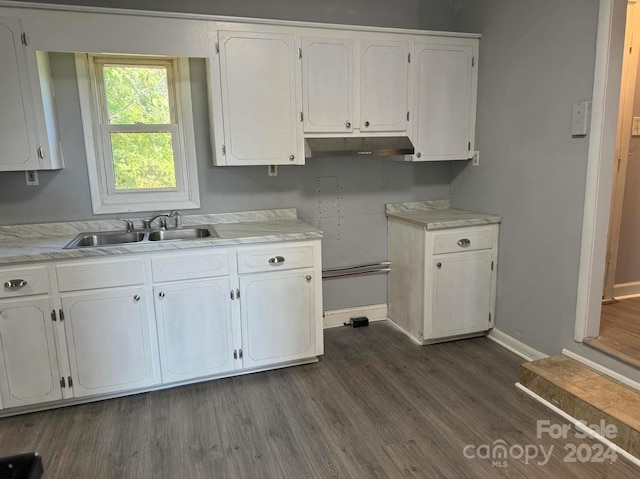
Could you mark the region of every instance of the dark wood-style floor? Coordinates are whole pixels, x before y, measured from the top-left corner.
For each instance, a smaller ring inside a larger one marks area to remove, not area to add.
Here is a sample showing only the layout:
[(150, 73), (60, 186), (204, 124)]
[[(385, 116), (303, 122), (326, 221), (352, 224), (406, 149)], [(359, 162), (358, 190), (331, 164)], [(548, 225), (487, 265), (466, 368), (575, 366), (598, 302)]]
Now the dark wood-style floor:
[[(484, 337), (418, 348), (387, 323), (376, 323), (364, 328), (339, 328), (326, 331), (326, 354), (320, 363), (227, 379), (0, 420), (0, 457), (33, 450), (42, 453), (47, 478), (223, 478), (227, 479), (286, 478), (484, 478), (501, 477), (524, 478), (638, 478), (640, 470), (620, 457), (614, 464), (567, 463), (567, 444), (594, 444), (571, 436), (565, 441), (536, 436), (536, 420), (550, 419), (552, 423), (563, 424), (563, 420), (515, 388), (521, 360)], [(501, 439), (510, 447), (517, 445), (554, 446), (549, 464), (525, 463), (524, 459), (508, 458), (506, 467), (494, 467), (489, 459), (466, 459), (463, 452), (466, 445), (490, 445)]]
[(633, 366), (640, 368), (640, 297), (625, 299), (602, 305), (600, 327), (600, 337), (585, 342), (589, 345), (621, 360)]

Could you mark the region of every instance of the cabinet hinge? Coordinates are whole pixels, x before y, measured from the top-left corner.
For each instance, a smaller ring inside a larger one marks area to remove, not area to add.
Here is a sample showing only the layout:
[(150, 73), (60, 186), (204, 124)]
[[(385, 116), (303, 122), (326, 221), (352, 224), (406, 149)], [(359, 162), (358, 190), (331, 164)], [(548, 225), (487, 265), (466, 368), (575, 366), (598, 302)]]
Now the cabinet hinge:
[(471, 144), (472, 143), (468, 142), (468, 151), (471, 151)]
[(222, 145), (222, 154), (223, 156), (226, 155), (226, 149), (225, 145)]
[(37, 150), (38, 157), (41, 159), (44, 159), (44, 149), (42, 147), (38, 147)]
[(234, 359), (238, 360), (236, 359), (238, 359), (238, 354), (237, 350), (234, 350), (233, 355)]
[(298, 58), (301, 59), (302, 57), (302, 49), (300, 48), (298, 48)]
[(408, 63), (411, 63), (411, 53), (408, 53)]
[(475, 57), (472, 57), (472, 66), (475, 66)]
[(62, 388), (66, 388), (66, 384), (65, 379), (66, 378), (62, 377), (60, 379), (60, 387)]
[(51, 318), (53, 322), (57, 321), (56, 313), (55, 310), (52, 310), (51, 313)]
[(495, 270), (494, 269), (494, 263), (492, 260), (491, 265), (491, 271)]
[(218, 54), (220, 51), (219, 43), (217, 41), (215, 44), (215, 52)]
[(64, 318), (64, 313), (62, 309), (59, 309), (59, 315), (60, 321), (64, 321), (65, 317)]
[(230, 291), (230, 296), (231, 300), (234, 300), (235, 298), (235, 291), (233, 290)]
[(239, 299), (240, 299), (240, 290), (238, 289), (236, 289), (236, 298)]
[(489, 323), (491, 323), (492, 319), (492, 315), (493, 314), (489, 313)]
[(26, 46), (28, 45), (28, 41), (27, 36), (25, 32), (24, 32), (22, 33), (21, 34), (21, 41), (24, 46)]
[(408, 122), (410, 119), (410, 113), (411, 112), (407, 111), (407, 115), (406, 116)]
[(243, 350), (241, 349), (239, 349), (239, 358), (242, 359), (243, 357)]
[(303, 122), (304, 117), (303, 112), (300, 112), (300, 121)]
[(67, 380), (68, 386), (69, 388), (73, 387), (73, 381), (71, 376), (68, 376), (68, 382)]

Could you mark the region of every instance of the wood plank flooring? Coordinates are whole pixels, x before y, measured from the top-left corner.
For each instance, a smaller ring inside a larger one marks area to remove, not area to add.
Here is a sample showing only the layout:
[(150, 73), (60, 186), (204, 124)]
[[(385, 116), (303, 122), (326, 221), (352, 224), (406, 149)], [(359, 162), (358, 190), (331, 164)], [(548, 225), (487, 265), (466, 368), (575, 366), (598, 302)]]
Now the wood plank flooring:
[[(594, 444), (571, 436), (566, 441), (536, 436), (536, 420), (550, 419), (553, 424), (564, 424), (563, 420), (515, 388), (521, 360), (484, 337), (423, 347), (416, 346), (387, 323), (376, 323), (364, 328), (338, 328), (326, 331), (326, 354), (320, 363), (227, 379), (0, 420), (0, 456), (38, 450), (43, 456), (46, 478), (158, 478), (162, 479), (201, 478), (247, 479), (266, 478), (494, 478), (637, 478), (640, 470), (620, 457), (614, 464), (565, 463), (567, 444)], [(508, 457), (506, 467), (494, 467), (489, 459), (466, 459), (462, 451), (466, 445), (490, 445), (501, 439), (508, 445), (554, 446), (547, 465)]]
[(602, 305), (600, 328), (600, 337), (586, 341), (585, 343), (597, 349), (621, 360), (633, 366), (640, 368), (640, 298), (629, 298)]

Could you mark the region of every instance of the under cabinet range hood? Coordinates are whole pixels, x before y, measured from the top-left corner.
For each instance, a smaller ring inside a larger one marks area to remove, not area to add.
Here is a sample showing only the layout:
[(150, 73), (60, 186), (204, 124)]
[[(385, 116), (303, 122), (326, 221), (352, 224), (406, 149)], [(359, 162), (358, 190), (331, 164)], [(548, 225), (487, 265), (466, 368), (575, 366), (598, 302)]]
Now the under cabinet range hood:
[(415, 150), (411, 140), (405, 136), (400, 136), (388, 137), (342, 137), (320, 138), (305, 138), (305, 154), (306, 158), (340, 157), (357, 156), (389, 156), (410, 155), (414, 154)]

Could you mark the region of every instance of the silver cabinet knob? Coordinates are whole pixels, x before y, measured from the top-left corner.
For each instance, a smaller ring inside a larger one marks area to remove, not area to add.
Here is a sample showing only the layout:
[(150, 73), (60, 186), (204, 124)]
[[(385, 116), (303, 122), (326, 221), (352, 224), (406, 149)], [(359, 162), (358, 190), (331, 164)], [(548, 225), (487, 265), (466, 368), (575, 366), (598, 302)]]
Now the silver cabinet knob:
[(351, 122), (347, 121), (345, 124), (346, 128), (351, 128)]
[(276, 256), (271, 258), (267, 261), (271, 264), (276, 265), (281, 264), (285, 262), (285, 258), (282, 256)]
[(163, 298), (165, 297), (165, 293), (163, 292), (159, 292), (158, 295), (159, 298)]
[(470, 245), (471, 243), (470, 239), (466, 238), (464, 238), (457, 241), (457, 245), (461, 247), (465, 247)]
[(417, 152), (416, 155), (417, 158), (420, 158), (421, 156), (421, 152)]
[(307, 275), (306, 278), (307, 282), (310, 282), (312, 280), (312, 276), (311, 275)]
[(140, 295), (135, 294), (133, 298), (134, 302), (138, 302), (141, 298), (140, 299)]
[(369, 121), (365, 121), (364, 125), (365, 127), (369, 127), (370, 124)]
[(289, 159), (290, 161), (294, 161), (295, 159), (295, 155), (291, 154), (293, 155), (290, 155)]
[(439, 261), (436, 266), (437, 266), (438, 269), (441, 269), (442, 265), (441, 261), (440, 263)]
[(4, 283), (4, 288), (9, 289), (19, 289), (24, 287), (28, 285), (27, 281), (23, 279), (11, 279), (13, 280), (9, 280)]

